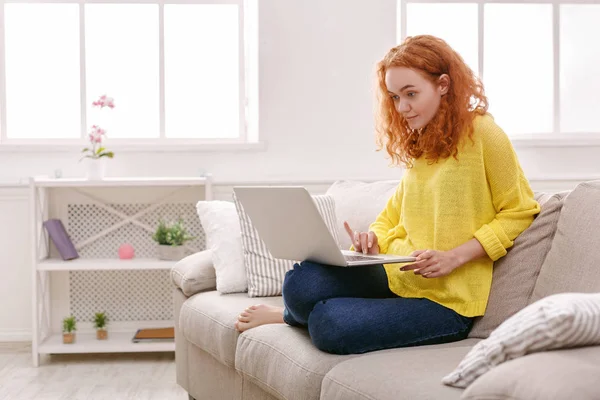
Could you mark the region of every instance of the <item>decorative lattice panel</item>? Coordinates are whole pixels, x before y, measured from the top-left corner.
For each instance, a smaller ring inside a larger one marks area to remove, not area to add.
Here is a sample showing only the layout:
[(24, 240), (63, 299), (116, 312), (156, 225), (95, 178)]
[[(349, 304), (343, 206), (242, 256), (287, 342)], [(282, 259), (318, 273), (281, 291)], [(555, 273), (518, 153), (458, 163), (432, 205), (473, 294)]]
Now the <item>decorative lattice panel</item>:
[(70, 271), (70, 301), (71, 313), (80, 321), (93, 322), (94, 312), (106, 312), (108, 317), (113, 321), (156, 321), (173, 319), (172, 306), (172, 285), (169, 280), (169, 271), (163, 270), (154, 270), (140, 271), (127, 270), (123, 271)]
[[(152, 239), (152, 233), (133, 223), (128, 223), (113, 232), (82, 248), (78, 252), (81, 258), (118, 258), (118, 249), (121, 244), (128, 243), (134, 247), (136, 258), (156, 258), (156, 243)], [(99, 233), (120, 221), (121, 218), (93, 204), (68, 204), (68, 231), (74, 243), (80, 242)], [(195, 204), (165, 204), (140, 217), (139, 221), (155, 229), (160, 218), (169, 221), (174, 221), (181, 217), (191, 236), (197, 237), (192, 241), (186, 243), (198, 250), (205, 249), (205, 235), (196, 213)], [(150, 205), (146, 204), (110, 204), (109, 206), (129, 216), (134, 215)]]
[[(70, 271), (70, 311), (79, 321), (91, 321), (95, 312), (106, 312), (112, 321), (155, 321), (172, 319), (172, 287), (167, 270), (126, 270), (122, 271)], [(101, 258), (118, 259), (118, 247), (125, 242), (134, 246), (136, 258), (156, 258), (156, 243), (152, 239), (152, 232), (130, 222), (78, 250), (80, 258)], [(74, 243), (79, 243), (122, 221), (121, 217), (93, 204), (69, 204), (67, 208), (68, 217), (67, 229)], [(194, 250), (188, 250), (188, 254), (205, 249), (205, 235), (196, 213), (195, 204), (174, 203), (162, 205), (135, 220), (155, 228), (160, 218), (169, 221), (174, 221), (181, 217), (190, 235), (196, 238), (188, 243)], [(106, 204), (110, 207), (128, 216), (132, 216), (150, 206), (149, 204)]]

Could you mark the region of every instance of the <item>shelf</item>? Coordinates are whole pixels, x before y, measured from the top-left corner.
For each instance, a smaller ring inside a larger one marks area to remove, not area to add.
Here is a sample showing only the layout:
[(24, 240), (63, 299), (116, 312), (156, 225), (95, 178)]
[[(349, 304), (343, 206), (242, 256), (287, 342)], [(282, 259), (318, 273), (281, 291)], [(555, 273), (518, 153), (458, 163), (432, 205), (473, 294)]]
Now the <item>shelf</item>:
[(101, 180), (89, 180), (85, 178), (55, 178), (35, 177), (34, 184), (39, 187), (127, 187), (136, 186), (134, 187), (149, 186), (183, 186), (206, 185), (208, 181), (208, 177), (116, 177), (114, 178), (108, 177)]
[[(160, 342), (132, 343), (131, 339), (139, 326), (161, 326), (169, 321), (148, 325), (150, 319), (161, 319), (164, 311), (172, 307), (171, 302), (155, 296), (155, 288), (161, 289), (170, 282), (165, 277), (178, 261), (158, 260), (151, 247), (142, 248), (145, 252), (130, 260), (119, 259), (116, 250), (123, 242), (112, 238), (123, 233), (131, 236), (130, 231), (115, 232), (131, 223), (151, 235), (157, 228), (147, 221), (153, 218), (151, 213), (174, 212), (195, 204), (199, 199), (212, 200), (213, 178), (209, 173), (203, 176), (127, 177), (110, 177), (100, 180), (89, 180), (82, 177), (55, 178), (46, 176), (30, 177), (26, 183), (30, 190), (30, 251), (32, 274), (32, 344), (33, 366), (39, 366), (39, 354), (142, 352), (172, 352), (175, 348), (174, 341)], [(42, 223), (52, 217), (69, 222), (69, 204), (86, 206), (80, 220), (72, 225), (77, 232), (72, 232), (80, 249), (93, 243), (98, 244), (101, 239), (109, 239), (95, 254), (82, 254), (75, 260), (62, 260)], [(114, 318), (108, 341), (97, 340), (91, 326), (80, 325), (75, 344), (62, 344), (60, 318), (66, 315), (91, 315), (97, 309), (107, 309)], [(112, 276), (91, 271), (153, 271), (138, 279), (134, 279), (125, 286), (112, 284)], [(133, 290), (140, 294), (131, 300), (122, 294)], [(84, 274), (66, 274), (70, 271), (89, 271)], [(43, 332), (57, 331), (42, 340)], [(97, 213), (92, 207), (98, 207), (103, 212)], [(190, 245), (188, 251), (198, 251)], [(83, 278), (86, 285), (78, 284)], [(145, 309), (156, 311), (148, 314)], [(119, 312), (126, 307), (127, 313)], [(138, 317), (144, 321), (133, 321)], [(93, 224), (91, 229), (85, 224)]]
[(37, 263), (37, 270), (42, 271), (77, 271), (112, 270), (168, 270), (172, 268), (177, 261), (166, 261), (155, 259), (151, 259), (135, 258), (130, 260), (112, 259), (77, 259), (65, 261), (61, 259), (48, 258), (41, 260)]
[(71, 344), (63, 344), (62, 334), (53, 334), (41, 342), (38, 351), (39, 353), (48, 354), (100, 353), (148, 352), (170, 352), (175, 351), (175, 341), (163, 342), (135, 343), (131, 342), (131, 338), (135, 335), (135, 331), (127, 332), (114, 332), (108, 331), (108, 340), (97, 340), (95, 332), (91, 333), (77, 333), (75, 343)]

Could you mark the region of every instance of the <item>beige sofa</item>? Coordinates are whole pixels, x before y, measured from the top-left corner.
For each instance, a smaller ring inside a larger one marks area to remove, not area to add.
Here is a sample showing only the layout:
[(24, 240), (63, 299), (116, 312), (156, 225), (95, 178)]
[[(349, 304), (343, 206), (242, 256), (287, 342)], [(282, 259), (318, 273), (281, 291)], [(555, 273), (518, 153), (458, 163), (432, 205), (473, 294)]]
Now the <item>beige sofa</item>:
[(240, 334), (234, 328), (235, 317), (248, 305), (260, 303), (282, 305), (282, 297), (248, 298), (245, 293), (222, 295), (215, 291), (215, 279), (209, 251), (196, 254), (177, 264), (172, 271), (176, 325), (176, 357), (177, 381), (194, 399), (295, 399), (349, 400), (354, 399), (410, 399), (544, 399), (600, 399), (600, 346), (532, 354), (503, 363), (482, 376), (464, 391), (441, 384), (441, 379), (455, 368), (475, 343), (486, 337), (501, 322), (528, 304), (551, 294), (563, 292), (600, 292), (600, 181), (582, 183), (569, 193), (547, 194), (535, 193), (543, 209), (530, 228), (519, 237), (507, 255), (495, 264), (493, 285), (486, 316), (477, 320), (469, 339), (449, 344), (379, 351), (360, 355), (340, 356), (321, 352), (312, 345), (306, 330), (281, 324), (262, 326)]

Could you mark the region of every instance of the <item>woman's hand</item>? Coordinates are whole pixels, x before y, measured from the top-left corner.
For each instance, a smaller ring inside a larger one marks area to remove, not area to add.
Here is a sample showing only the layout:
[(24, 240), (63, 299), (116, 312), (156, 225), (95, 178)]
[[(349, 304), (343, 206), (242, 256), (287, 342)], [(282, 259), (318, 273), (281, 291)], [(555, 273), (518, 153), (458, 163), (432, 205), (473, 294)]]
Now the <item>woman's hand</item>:
[(379, 249), (377, 237), (373, 231), (365, 232), (360, 232), (352, 230), (348, 223), (345, 220), (344, 227), (346, 231), (350, 237), (354, 247), (355, 251), (360, 252), (364, 254), (379, 254)]
[(402, 271), (414, 270), (415, 275), (420, 275), (426, 278), (433, 278), (442, 277), (450, 274), (455, 269), (463, 264), (459, 258), (454, 252), (450, 251), (421, 250), (417, 250), (410, 255), (418, 259), (414, 263), (405, 265), (399, 269)]

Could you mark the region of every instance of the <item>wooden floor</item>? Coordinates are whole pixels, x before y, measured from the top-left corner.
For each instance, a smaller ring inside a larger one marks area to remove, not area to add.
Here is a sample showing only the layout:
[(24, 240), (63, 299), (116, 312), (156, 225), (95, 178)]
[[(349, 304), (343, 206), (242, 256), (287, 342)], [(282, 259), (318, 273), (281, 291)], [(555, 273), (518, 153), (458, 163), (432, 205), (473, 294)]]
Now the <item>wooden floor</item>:
[(39, 368), (33, 368), (30, 345), (21, 343), (0, 343), (0, 400), (126, 400), (130, 399), (143, 400), (147, 399), (158, 400), (188, 400), (187, 393), (176, 384), (174, 354), (170, 353), (106, 354), (82, 354), (42, 356)]

